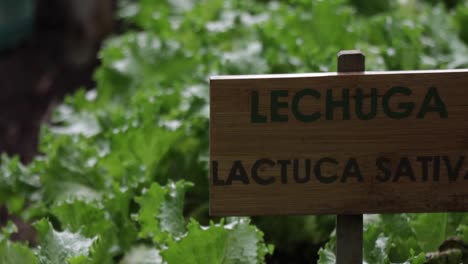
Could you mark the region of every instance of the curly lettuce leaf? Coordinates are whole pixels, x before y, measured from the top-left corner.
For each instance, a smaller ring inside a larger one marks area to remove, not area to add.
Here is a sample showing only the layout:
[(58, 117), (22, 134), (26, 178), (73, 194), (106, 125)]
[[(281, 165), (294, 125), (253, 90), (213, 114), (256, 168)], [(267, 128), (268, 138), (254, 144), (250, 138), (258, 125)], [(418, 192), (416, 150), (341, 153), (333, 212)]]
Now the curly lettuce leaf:
[(250, 224), (249, 220), (245, 218), (235, 218), (226, 225), (216, 225), (212, 223), (207, 227), (202, 227), (193, 219), (187, 226), (187, 235), (177, 241), (169, 241), (167, 249), (161, 252), (164, 260), (169, 264), (181, 263), (194, 264), (209, 263), (230, 264), (253, 263), (262, 263), (266, 254), (272, 253), (273, 247), (265, 244), (263, 241), (263, 233)]
[(91, 249), (96, 239), (97, 238), (87, 238), (78, 233), (73, 233), (67, 230), (61, 232), (54, 229), (49, 221), (45, 219), (43, 219), (34, 224), (39, 234), (41, 244), (39, 248), (39, 263), (44, 264), (61, 264), (69, 262), (74, 263), (85, 263), (91, 259), (87, 258), (90, 257)]

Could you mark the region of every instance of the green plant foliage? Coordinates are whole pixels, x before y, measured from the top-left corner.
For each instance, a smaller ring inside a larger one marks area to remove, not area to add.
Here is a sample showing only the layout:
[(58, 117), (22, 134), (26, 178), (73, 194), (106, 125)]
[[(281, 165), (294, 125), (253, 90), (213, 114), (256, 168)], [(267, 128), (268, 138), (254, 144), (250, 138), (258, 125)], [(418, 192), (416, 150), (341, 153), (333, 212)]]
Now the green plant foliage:
[(91, 247), (95, 240), (95, 238), (86, 238), (77, 233), (72, 233), (67, 230), (61, 232), (54, 230), (51, 224), (47, 220), (43, 219), (38, 222), (35, 225), (40, 237), (41, 243), (38, 254), (40, 263), (43, 264), (75, 263), (89, 263), (87, 258), (90, 254)]
[(123, 259), (120, 261), (120, 264), (162, 264), (164, 263), (160, 254), (159, 250), (143, 245), (137, 245), (133, 247), (132, 247), (125, 255)]
[(393, 1), (383, 0), (368, 1), (362, 0), (350, 0), (350, 3), (354, 6), (355, 6), (358, 11), (359, 12), (365, 15), (373, 15), (387, 11), (389, 11), (391, 7)]
[(35, 264), (39, 263), (39, 261), (30, 248), (22, 244), (12, 242), (7, 240), (0, 242), (0, 263), (7, 264), (26, 263), (31, 264)]
[[(402, 214), (380, 215), (365, 215), (365, 222), (363, 238), (364, 242), (364, 259), (368, 263), (462, 263), (463, 258), (468, 256), (463, 250), (465, 247), (464, 242), (456, 240), (457, 243), (445, 239), (463, 232), (464, 226), (462, 223), (468, 219), (466, 216), (460, 218), (460, 214), (438, 213), (433, 213), (429, 214)], [(330, 240), (325, 247), (319, 253), (321, 263), (328, 263), (335, 258), (333, 240)], [(458, 231), (452, 228), (458, 226)]]
[[(177, 242), (171, 241), (168, 245), (168, 249), (162, 252), (163, 258), (170, 263), (185, 263), (189, 264), (206, 263), (219, 263), (228, 264), (253, 263), (262, 262), (266, 254), (272, 252), (273, 248), (267, 246), (261, 242), (263, 239), (263, 234), (254, 227), (249, 225), (249, 220), (241, 218), (234, 218), (225, 225), (214, 225), (212, 222), (209, 227), (203, 228), (195, 221), (190, 222), (187, 227), (188, 231), (188, 235)], [(199, 254), (193, 254), (193, 252), (199, 252)]]
[(163, 188), (154, 182), (148, 190), (143, 190), (143, 195), (135, 198), (135, 201), (140, 205), (140, 209), (137, 218), (140, 223), (141, 229), (139, 236), (152, 238), (157, 244), (165, 241), (169, 238), (178, 238), (185, 234), (185, 222), (182, 211), (184, 202), (185, 189), (192, 185), (182, 181), (176, 183), (170, 182), (166, 188)]
[[(273, 253), (273, 242), (279, 252), (286, 255), (289, 263), (298, 255), (298, 244), (305, 243), (312, 252), (311, 244), (321, 249), (306, 256), (318, 255), (320, 263), (334, 263), (334, 216), (255, 217), (251, 222), (248, 218), (210, 219), (208, 215), (209, 76), (219, 74), (248, 74), (334, 71), (336, 67), (336, 52), (345, 49), (360, 49), (366, 53), (366, 70), (406, 70), (468, 67), (468, 55), (466, 25), (467, 1), (404, 1), (314, 0), (268, 1), (202, 0), (188, 1), (150, 0), (128, 1), (121, 0), (117, 13), (123, 20), (124, 33), (107, 40), (99, 53), (102, 63), (95, 73), (97, 88), (90, 91), (81, 90), (69, 97), (54, 112), (49, 123), (41, 128), (40, 153), (29, 165), (22, 164), (17, 157), (2, 156), (0, 171), (0, 205), (5, 205), (10, 213), (29, 223), (41, 220), (34, 226), (39, 234), (39, 246), (30, 246), (22, 242), (13, 242), (8, 238), (15, 229), (10, 223), (0, 235), (0, 263), (129, 263), (264, 263), (266, 255)], [(458, 263), (468, 256), (461, 246), (446, 246), (449, 237), (457, 236), (468, 243), (468, 214), (440, 213), (433, 214), (366, 215), (364, 238), (364, 256), (367, 263)]]
[(33, 253), (30, 248), (25, 245), (19, 243), (15, 243), (8, 240), (10, 236), (18, 231), (16, 226), (12, 222), (8, 222), (6, 226), (2, 228), (0, 235), (0, 263), (8, 264), (21, 263), (31, 263), (35, 264), (38, 263), (38, 259)]
[(459, 33), (460, 38), (465, 42), (463, 43), (468, 43), (468, 27), (467, 29), (466, 25), (468, 22), (468, 1), (465, 1), (465, 3), (461, 5), (457, 6), (456, 13), (455, 17), (454, 18), (456, 26), (458, 27)]

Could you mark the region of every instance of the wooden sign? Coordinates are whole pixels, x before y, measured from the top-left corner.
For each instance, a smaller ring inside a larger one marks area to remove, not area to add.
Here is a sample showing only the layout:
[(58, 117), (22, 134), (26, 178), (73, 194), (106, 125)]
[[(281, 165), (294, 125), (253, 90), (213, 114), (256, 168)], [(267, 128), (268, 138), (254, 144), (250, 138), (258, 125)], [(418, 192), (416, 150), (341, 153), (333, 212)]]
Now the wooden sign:
[(210, 213), (216, 215), (348, 214), (412, 212), (468, 211), (468, 92), (468, 70), (446, 71), (426, 71), (305, 74), (213, 77), (210, 82)]

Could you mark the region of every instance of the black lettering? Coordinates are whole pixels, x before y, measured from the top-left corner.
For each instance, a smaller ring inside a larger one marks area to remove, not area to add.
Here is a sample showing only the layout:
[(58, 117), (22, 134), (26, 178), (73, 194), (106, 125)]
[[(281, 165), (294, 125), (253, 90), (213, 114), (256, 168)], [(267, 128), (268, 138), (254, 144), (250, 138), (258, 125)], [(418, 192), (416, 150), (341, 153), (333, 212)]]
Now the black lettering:
[[(419, 114), (418, 112), (417, 118), (424, 118), (426, 113), (429, 112), (438, 112), (440, 117), (443, 118), (447, 118), (448, 116), (447, 110), (445, 105), (439, 95), (436, 87), (430, 87), (427, 92), (425, 97), (421, 108)], [(433, 98), (434, 102), (434, 105), (430, 105), (430, 104)]]
[(394, 182), (398, 181), (400, 177), (404, 176), (408, 176), (411, 180), (412, 181), (416, 181), (413, 170), (410, 163), (409, 159), (406, 157), (402, 157), (404, 158), (401, 158), (394, 177), (393, 182)]
[(299, 172), (299, 162), (296, 158), (294, 161), (293, 159), (293, 176), (295, 180), (296, 183), (305, 183), (309, 181), (310, 179), (311, 160), (310, 159), (306, 159), (305, 162), (305, 177), (301, 178), (300, 179)]
[(252, 167), (251, 172), (251, 176), (253, 180), (257, 183), (261, 185), (267, 185), (271, 184), (275, 182), (275, 178), (272, 176), (267, 177), (267, 178), (258, 176), (258, 172), (259, 168), (263, 165), (269, 166), (271, 169), (275, 164), (274, 160), (268, 159), (261, 159), (256, 161)]
[(390, 99), (396, 94), (401, 94), (409, 96), (412, 93), (410, 89), (406, 87), (392, 87), (385, 93), (382, 100), (383, 110), (386, 115), (391, 118), (396, 119), (401, 119), (409, 116), (412, 112), (414, 108), (414, 103), (412, 102), (399, 103), (398, 108), (403, 111), (398, 112), (392, 111), (390, 108)]
[(417, 159), (418, 162), (421, 162), (422, 174), (422, 181), (428, 181), (429, 175), (429, 162), (432, 162), (433, 158), (430, 156), (418, 156)]
[(224, 181), (219, 179), (218, 176), (218, 161), (212, 161), (212, 175), (213, 185), (217, 186), (221, 186), (225, 185), (225, 183)]
[(245, 168), (243, 166), (241, 161), (239, 160), (237, 160), (233, 162), (233, 166), (231, 168), (228, 178), (226, 182), (226, 185), (232, 185), (232, 182), (235, 181), (240, 181), (244, 184), (249, 184), (249, 179), (246, 172)]
[(261, 115), (259, 112), (259, 96), (258, 91), (252, 91), (252, 96), (251, 101), (252, 99), (251, 106), (251, 122), (254, 123), (265, 123), (267, 122), (267, 118), (265, 115)]
[(326, 157), (319, 160), (318, 160), (314, 167), (314, 172), (316, 177), (321, 183), (325, 183), (327, 184), (335, 182), (338, 178), (339, 177), (335, 174), (336, 175), (327, 176), (323, 176), (321, 171), (321, 167), (322, 163), (326, 163), (324, 162), (335, 164), (333, 165), (338, 165), (338, 163), (335, 159)]
[(450, 182), (456, 181), (459, 175), (460, 171), (461, 168), (464, 162), (464, 156), (460, 156), (455, 167), (456, 168), (452, 168), (449, 158), (447, 156), (443, 156), (443, 158), (447, 171), (448, 178)]
[(377, 91), (376, 87), (371, 89), (370, 102), (370, 109), (368, 113), (364, 114), (363, 105), (363, 101), (365, 97), (364, 93), (362, 89), (357, 89), (356, 92), (356, 114), (359, 119), (364, 120), (369, 120), (375, 117), (377, 113)]
[(336, 100), (335, 102), (333, 99), (333, 93), (332, 89), (328, 89), (326, 95), (326, 119), (329, 120), (333, 120), (333, 115), (335, 107), (336, 108), (341, 107), (343, 108), (342, 117), (343, 120), (348, 120), (350, 119), (349, 98), (349, 90), (347, 89), (343, 89), (342, 92), (342, 101)]
[(287, 184), (288, 181), (286, 180), (288, 179), (287, 174), (288, 165), (292, 164), (290, 160), (278, 160), (277, 162), (280, 164), (281, 168), (281, 183), (283, 184)]
[(357, 162), (355, 158), (350, 158), (347, 163), (344, 169), (342, 179), (341, 177), (341, 182), (347, 182), (347, 178), (350, 177), (356, 177), (358, 181), (359, 182), (363, 182), (363, 177), (362, 177), (360, 169)]
[(286, 115), (279, 114), (279, 110), (283, 108), (288, 108), (288, 102), (280, 102), (279, 99), (282, 98), (287, 98), (288, 96), (288, 91), (286, 90), (274, 90), (272, 91), (271, 92), (271, 121), (274, 122), (286, 122), (288, 121), (288, 117), (287, 113)]
[(379, 157), (376, 161), (376, 165), (383, 174), (378, 174), (377, 177), (376, 177), (378, 181), (383, 182), (387, 182), (391, 177), (391, 172), (390, 168), (386, 167), (386, 165), (390, 165), (390, 160), (384, 157)]
[(300, 101), (304, 96), (308, 95), (318, 99), (320, 98), (320, 94), (318, 91), (310, 89), (304, 89), (299, 92), (293, 97), (292, 104), (292, 112), (296, 119), (303, 122), (311, 122), (315, 121), (319, 119), (321, 115), (320, 112), (316, 112), (309, 115), (304, 114), (299, 111), (299, 105)]
[(440, 171), (440, 156), (436, 156), (434, 157), (433, 168), (433, 181), (439, 181)]

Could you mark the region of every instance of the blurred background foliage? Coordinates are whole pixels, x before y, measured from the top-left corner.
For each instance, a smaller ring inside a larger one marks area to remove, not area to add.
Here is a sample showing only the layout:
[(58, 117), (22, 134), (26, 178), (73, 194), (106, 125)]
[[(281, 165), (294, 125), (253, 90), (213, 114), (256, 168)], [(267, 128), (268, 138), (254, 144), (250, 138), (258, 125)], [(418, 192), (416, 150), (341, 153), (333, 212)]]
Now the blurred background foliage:
[[(63, 103), (56, 107), (41, 129), (37, 156), (26, 166), (17, 158), (3, 156), (0, 178), (0, 203), (9, 211), (0, 222), (4, 227), (0, 242), (0, 259), (7, 263), (13, 254), (21, 254), (26, 263), (140, 263), (143, 255), (155, 261), (147, 263), (253, 263), (266, 261), (270, 263), (334, 263), (334, 216), (305, 216), (210, 219), (208, 215), (208, 131), (209, 124), (208, 79), (211, 75), (320, 72), (336, 70), (336, 55), (339, 50), (359, 49), (366, 53), (366, 70), (400, 70), (468, 68), (468, 1), (458, 0), (402, 0), (398, 1), (334, 0), (249, 1), (199, 0), (156, 1), (152, 0), (122, 1), (116, 4), (115, 14), (119, 22), (114, 34), (105, 41), (98, 54), (100, 65), (94, 72), (95, 86), (88, 86), (65, 98)], [(465, 243), (468, 239), (468, 215), (459, 213), (365, 215), (365, 262), (370, 263), (466, 263), (468, 256)], [(75, 250), (71, 250), (58, 243), (66, 236), (81, 246)], [(21, 232), (30, 232), (28, 248), (23, 241), (12, 242)], [(3, 23), (0, 32), (9, 25)], [(59, 258), (52, 252), (62, 252)], [(72, 48), (63, 51), (74, 53)]]

